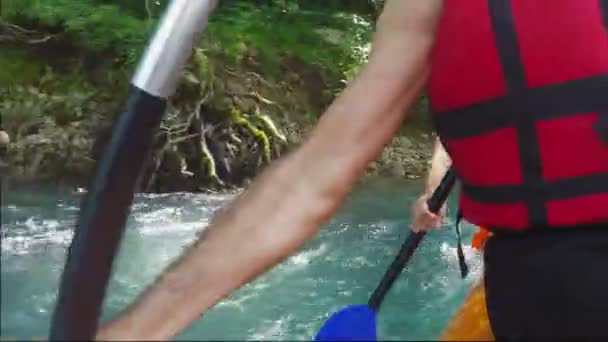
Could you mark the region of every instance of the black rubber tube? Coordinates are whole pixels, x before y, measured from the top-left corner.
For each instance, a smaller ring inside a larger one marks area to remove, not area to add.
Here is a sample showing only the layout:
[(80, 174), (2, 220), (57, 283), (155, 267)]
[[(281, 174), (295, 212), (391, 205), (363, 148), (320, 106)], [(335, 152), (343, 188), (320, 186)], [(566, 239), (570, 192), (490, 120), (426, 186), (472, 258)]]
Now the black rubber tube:
[[(390, 290), (395, 281), (398, 277), (403, 269), (409, 261), (421, 242), (426, 233), (422, 232), (415, 233), (411, 232), (408, 237), (402, 245), (397, 255), (385, 273), (380, 283), (370, 297), (368, 302), (368, 306), (375, 311), (378, 311), (386, 295)], [(456, 176), (453, 169), (449, 169), (439, 185), (427, 203), (431, 212), (437, 213), (445, 202), (456, 180)]]
[(112, 269), (113, 262), (123, 235), (138, 178), (144, 162), (149, 154), (166, 107), (166, 101), (151, 95), (131, 85), (126, 110), (115, 119), (112, 138), (96, 166), (95, 174), (83, 202), (61, 280), (57, 302), (51, 323), (50, 340), (70, 340), (89, 341), (94, 339), (98, 326), (98, 321)]

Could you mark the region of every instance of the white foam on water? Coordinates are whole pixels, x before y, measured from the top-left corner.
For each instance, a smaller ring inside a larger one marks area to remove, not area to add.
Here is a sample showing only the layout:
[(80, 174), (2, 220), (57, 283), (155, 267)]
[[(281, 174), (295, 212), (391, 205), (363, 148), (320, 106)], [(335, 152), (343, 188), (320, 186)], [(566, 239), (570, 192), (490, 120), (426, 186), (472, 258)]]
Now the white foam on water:
[(136, 213), (144, 209), (146, 209), (150, 207), (150, 206), (147, 202), (143, 201), (134, 201), (131, 207), (131, 211), (135, 213)]
[(178, 196), (182, 198), (186, 198), (191, 193), (137, 193), (134, 198), (138, 200), (143, 199), (163, 199), (170, 198)]
[(291, 319), (291, 315), (288, 314), (275, 321), (264, 327), (260, 328), (249, 337), (249, 340), (261, 341), (276, 340), (283, 340), (287, 337), (288, 323)]
[(27, 254), (30, 247), (31, 241), (31, 237), (17, 236), (15, 237), (7, 237), (2, 239), (2, 246), (1, 246), (3, 254), (22, 255)]
[(309, 250), (303, 251), (291, 257), (287, 261), (287, 265), (304, 266), (311, 264), (314, 259), (319, 257), (326, 253), (327, 249), (327, 244), (323, 242), (318, 248)]
[(14, 255), (24, 255), (35, 252), (42, 247), (56, 247), (58, 246), (65, 247), (69, 246), (74, 233), (70, 230), (61, 228), (69, 227), (70, 223), (66, 222), (62, 222), (53, 219), (43, 220), (31, 217), (20, 223), (20, 225), (27, 227), (27, 231), (19, 232), (14, 236), (3, 236), (1, 248), (3, 254)]
[(59, 221), (50, 219), (51, 220), (44, 220), (43, 222), (43, 226), (48, 229), (53, 230), (55, 230), (60, 227), (60, 223)]
[(356, 271), (361, 269), (374, 267), (375, 265), (374, 263), (369, 260), (366, 256), (353, 256), (355, 257), (344, 258), (340, 258), (341, 265), (346, 268), (352, 269)]
[(53, 243), (51, 244), (61, 245), (67, 247), (71, 243), (73, 236), (73, 231), (69, 230), (61, 230), (59, 231), (55, 231), (49, 234), (48, 239), (47, 241)]
[(367, 229), (367, 237), (371, 240), (375, 240), (383, 244), (385, 241), (389, 241), (402, 240), (404, 232), (398, 229), (392, 229), (399, 223), (396, 221), (385, 220), (378, 222), (372, 223), (368, 225), (364, 225), (362, 229)]
[[(44, 222), (45, 224), (44, 220), (41, 220), (35, 217), (29, 217), (23, 222), (18, 223), (28, 228), (30, 232), (34, 232), (42, 230), (46, 228)], [(48, 220), (51, 221), (55, 221), (53, 220)]]
[(266, 289), (270, 287), (271, 287), (271, 285), (267, 283), (263, 283), (259, 282), (261, 283), (253, 283), (252, 286), (253, 290), (256, 291), (261, 291)]
[(146, 213), (134, 213), (133, 216), (134, 220), (139, 224), (145, 225), (145, 224), (162, 222), (163, 223), (170, 223), (174, 222), (180, 218), (184, 209), (178, 208), (168, 207), (170, 208), (165, 208)]
[(352, 297), (353, 294), (352, 291), (348, 290), (342, 290), (344, 291), (339, 291), (338, 294), (342, 297)]
[(133, 216), (136, 228), (139, 234), (146, 236), (165, 236), (169, 237), (178, 236), (182, 236), (185, 234), (193, 235), (197, 232), (203, 230), (209, 223), (209, 217), (202, 215), (194, 219), (192, 218), (184, 219), (186, 209), (177, 207), (171, 207), (167, 208), (163, 208), (149, 212), (134, 212)]
[[(478, 277), (482, 271), (482, 262), (481, 253), (470, 245), (463, 245), (463, 251), (467, 265), (469, 266), (470, 274), (469, 278), (474, 277)], [(443, 259), (447, 260), (450, 265), (450, 268), (454, 267), (459, 268), (459, 264), (457, 252), (457, 247), (451, 246), (445, 241), (440, 244), (440, 254)]]
[(236, 296), (231, 297), (220, 302), (215, 307), (226, 307), (235, 308), (242, 312), (245, 312), (247, 306), (246, 303), (258, 297), (259, 297), (259, 292), (255, 292), (245, 293), (240, 293)]
[(181, 201), (195, 201), (197, 202), (202, 200), (204, 201), (225, 202), (235, 198), (242, 190), (238, 189), (234, 191), (226, 193), (208, 193), (204, 194), (185, 192), (180, 192), (160, 194), (149, 193), (143, 194), (138, 194), (134, 197), (138, 200), (145, 199), (178, 199)]
[(199, 231), (205, 230), (203, 229), (208, 223), (206, 219), (201, 219), (200, 221), (194, 222), (167, 223), (157, 222), (147, 224), (140, 226), (136, 228), (139, 234), (146, 236), (162, 236), (173, 237), (182, 236), (186, 233), (191, 233), (192, 237)]

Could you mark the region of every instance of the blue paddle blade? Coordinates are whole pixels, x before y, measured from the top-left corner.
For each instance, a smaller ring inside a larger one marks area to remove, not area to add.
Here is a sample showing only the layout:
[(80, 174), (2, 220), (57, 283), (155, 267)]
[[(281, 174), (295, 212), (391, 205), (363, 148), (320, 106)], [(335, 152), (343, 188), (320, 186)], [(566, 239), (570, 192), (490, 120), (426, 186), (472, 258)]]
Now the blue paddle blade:
[(377, 341), (376, 322), (376, 312), (367, 305), (355, 305), (344, 308), (332, 315), (325, 323), (320, 330), (315, 338), (315, 341)]

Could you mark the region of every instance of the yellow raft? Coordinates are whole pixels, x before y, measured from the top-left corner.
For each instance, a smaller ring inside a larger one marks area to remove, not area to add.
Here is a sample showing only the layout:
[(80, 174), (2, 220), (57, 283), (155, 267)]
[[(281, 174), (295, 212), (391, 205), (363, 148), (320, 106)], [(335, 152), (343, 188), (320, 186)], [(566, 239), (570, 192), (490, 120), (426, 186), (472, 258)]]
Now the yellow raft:
[[(443, 333), (439, 338), (440, 341), (494, 341), (495, 339), (492, 332), (489, 321), (486, 307), (484, 281), (479, 281), (477, 285), (472, 289), (461, 308), (452, 319)], [(472, 243), (472, 247), (479, 250), (483, 250), (485, 243), (491, 234), (488, 230), (480, 227), (479, 231), (474, 237)]]
[(485, 299), (485, 289), (481, 281), (477, 286), (472, 289), (461, 308), (451, 320), (447, 328), (439, 338), (440, 341), (494, 341), (495, 339), (492, 333), (487, 314)]

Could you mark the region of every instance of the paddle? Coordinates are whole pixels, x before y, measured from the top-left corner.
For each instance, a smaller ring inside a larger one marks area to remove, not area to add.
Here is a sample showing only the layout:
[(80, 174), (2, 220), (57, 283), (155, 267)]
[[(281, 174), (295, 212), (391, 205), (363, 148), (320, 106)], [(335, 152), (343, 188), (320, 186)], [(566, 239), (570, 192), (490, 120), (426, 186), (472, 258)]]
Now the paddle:
[(150, 151), (165, 111), (167, 98), (174, 93), (178, 78), (191, 53), (193, 45), (207, 24), (209, 15), (215, 5), (215, 0), (172, 0), (131, 82), (126, 110), (116, 118), (111, 139), (98, 163), (88, 192), (83, 202), (61, 280), (57, 303), (51, 323), (50, 340), (72, 340), (89, 341), (94, 339), (98, 325), (98, 320), (115, 256), (123, 233), (140, 171)]
[[(377, 341), (377, 333), (376, 315), (379, 310), (384, 298), (405, 266), (411, 258), (426, 233), (422, 232), (415, 233), (413, 231), (402, 245), (399, 252), (385, 273), (380, 283), (370, 297), (367, 305), (353, 305), (342, 309), (331, 316), (321, 328), (316, 336), (314, 341)], [(427, 203), (431, 212), (436, 213), (440, 210), (456, 180), (455, 172), (450, 168)]]

